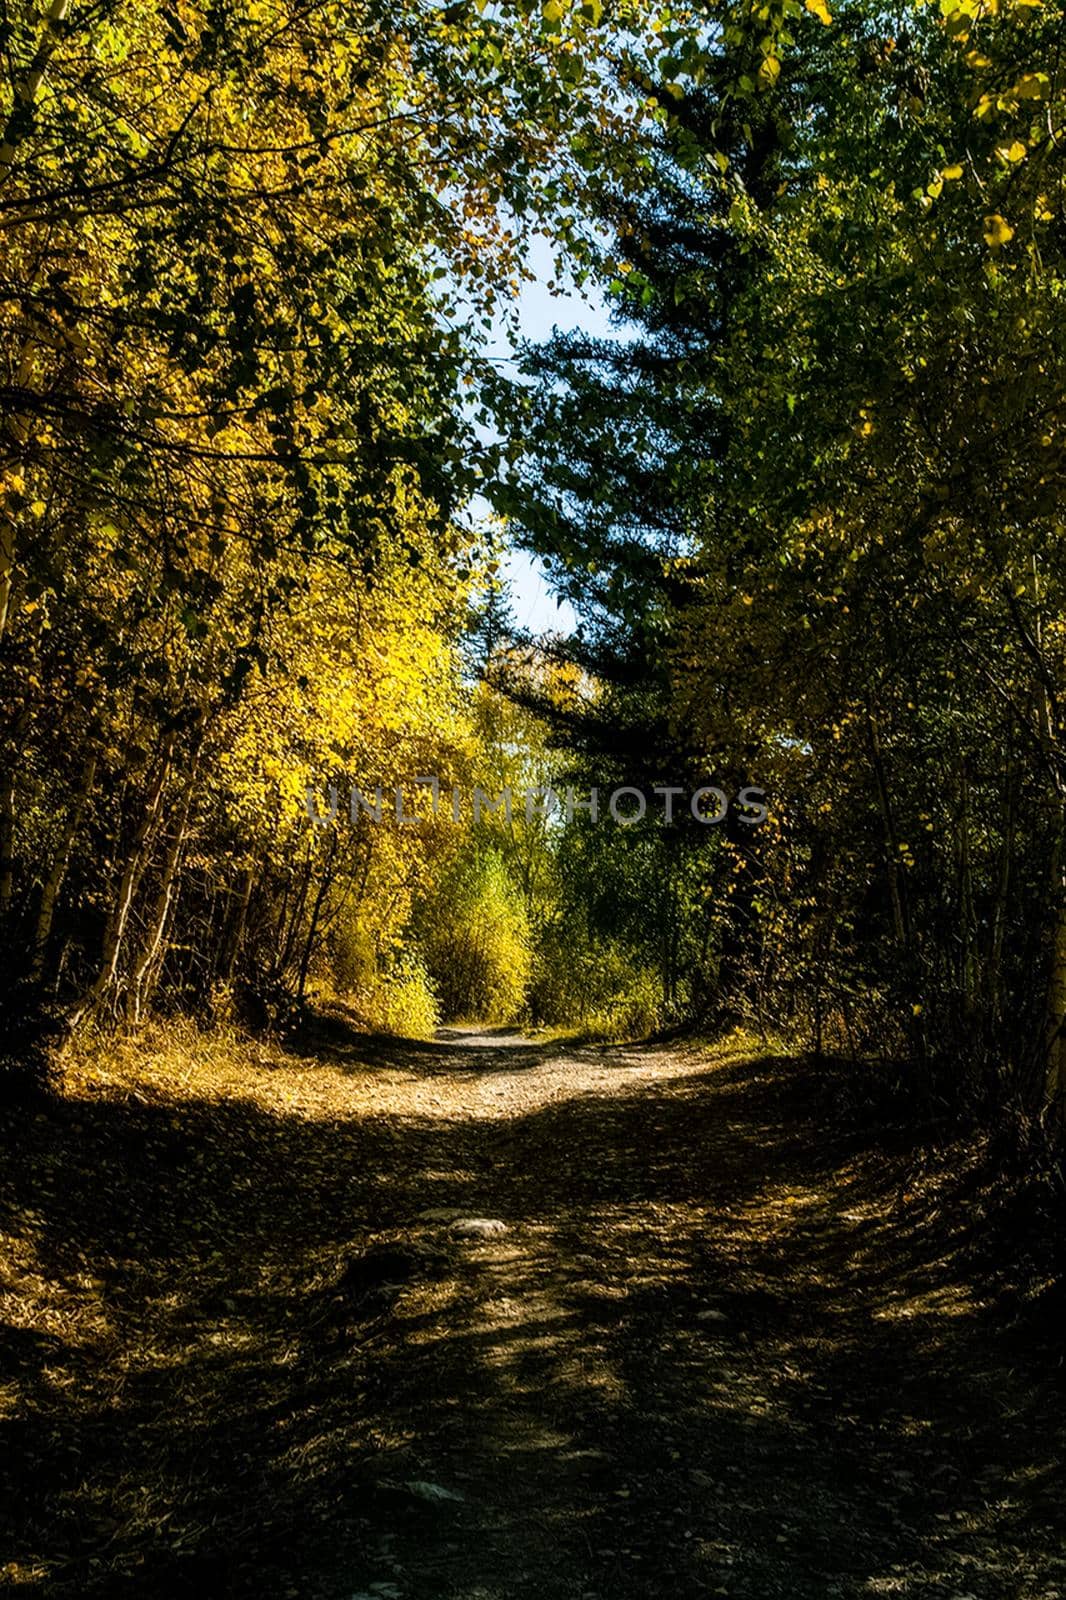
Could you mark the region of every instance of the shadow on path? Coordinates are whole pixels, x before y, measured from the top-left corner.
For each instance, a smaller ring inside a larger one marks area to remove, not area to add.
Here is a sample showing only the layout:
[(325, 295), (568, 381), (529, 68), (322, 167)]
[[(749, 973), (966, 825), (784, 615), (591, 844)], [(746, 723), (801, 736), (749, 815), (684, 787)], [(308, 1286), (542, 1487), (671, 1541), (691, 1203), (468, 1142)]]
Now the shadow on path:
[[(1064, 1593), (1061, 1358), (1039, 1325), (1007, 1321), (967, 1278), (964, 1247), (975, 1221), (969, 1174), (944, 1162), (916, 1185), (909, 1151), (877, 1149), (863, 1133), (829, 1135), (817, 1080), (793, 1062), (714, 1059), (658, 1047), (588, 1050), (453, 1029), (428, 1046), (366, 1039), (333, 1015), (316, 1025), (313, 1058), (272, 1064), (240, 1099), (105, 1094), (59, 1099), (41, 1116), (13, 1123), (0, 1192), (5, 1239), (0, 1500), (8, 1509), (0, 1572), (31, 1595), (418, 1600), (647, 1600), (895, 1595), (1040, 1600)], [(388, 1077), (423, 1079), (432, 1112), (390, 1109)], [(500, 1219), (508, 1231), (473, 1240), (455, 1236), (454, 1216)], [(329, 1101), (300, 1100), (309, 1076), (327, 1085)]]

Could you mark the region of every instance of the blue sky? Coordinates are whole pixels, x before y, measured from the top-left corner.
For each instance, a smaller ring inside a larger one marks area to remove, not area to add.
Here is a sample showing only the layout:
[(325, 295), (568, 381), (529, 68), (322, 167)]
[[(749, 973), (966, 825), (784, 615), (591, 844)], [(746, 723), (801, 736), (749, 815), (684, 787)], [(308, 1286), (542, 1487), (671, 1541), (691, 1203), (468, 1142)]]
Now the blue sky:
[[(547, 340), (555, 328), (564, 331), (579, 329), (598, 337), (611, 333), (607, 304), (593, 287), (584, 294), (576, 292), (552, 295), (546, 286), (555, 276), (552, 251), (548, 243), (538, 237), (529, 251), (528, 263), (535, 276), (533, 281), (523, 285), (518, 302), (518, 333), (513, 337), (501, 326), (489, 352), (499, 360), (511, 357), (515, 342)], [(537, 633), (552, 630), (571, 631), (577, 620), (566, 602), (559, 606), (549, 588), (540, 563), (522, 551), (510, 551), (504, 563), (504, 571), (511, 585), (513, 608), (518, 625)]]

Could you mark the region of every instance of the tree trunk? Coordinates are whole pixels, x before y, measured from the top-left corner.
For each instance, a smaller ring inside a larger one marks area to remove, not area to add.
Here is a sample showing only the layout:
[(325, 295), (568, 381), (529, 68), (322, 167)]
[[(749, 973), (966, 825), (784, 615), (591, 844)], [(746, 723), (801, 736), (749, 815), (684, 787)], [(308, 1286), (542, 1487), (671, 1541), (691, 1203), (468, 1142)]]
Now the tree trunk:
[(14, 887), (14, 853), (16, 806), (16, 790), (13, 763), (0, 781), (0, 925), (6, 925), (12, 912)]
[(116, 979), (131, 906), (147, 862), (148, 849), (155, 832), (172, 763), (176, 734), (170, 733), (164, 742), (142, 816), (129, 850), (126, 863), (106, 926), (102, 946), (100, 965), (95, 979), (71, 1014), (69, 1021), (72, 1029), (77, 1028), (87, 1015), (96, 1010)]
[(1006, 752), (1006, 776), (1004, 798), (1004, 810), (995, 902), (993, 909), (988, 981), (990, 1010), (993, 1023), (998, 1023), (1002, 1015), (1003, 1005), (1003, 953), (1011, 884), (1011, 869), (1015, 843), (1018, 777), (1013, 757), (1013, 742), (1009, 737)]
[(188, 834), (189, 817), (196, 786), (196, 762), (187, 781), (186, 791), (173, 837), (164, 860), (160, 882), (149, 925), (149, 930), (144, 949), (132, 975), (128, 1010), (131, 1021), (137, 1026), (141, 1022), (155, 986), (167, 923), (176, 895), (180, 872), (180, 864)]
[(16, 541), (16, 525), (8, 495), (6, 491), (0, 493), (0, 641), (6, 633), (13, 584)]
[(55, 907), (66, 873), (70, 857), (95, 779), (98, 757), (93, 753), (87, 760), (79, 787), (71, 806), (62, 838), (50, 871), (43, 885), (34, 938), (34, 952), (31, 975), (34, 980), (39, 980), (43, 974), (48, 943), (53, 923)]
[(968, 1030), (973, 1028), (977, 982), (976, 927), (970, 840), (971, 826), (969, 782), (965, 756), (959, 754), (959, 776), (960, 804), (958, 824), (958, 902), (960, 953), (958, 980), (961, 998), (963, 1020)]
[(60, 40), (60, 26), (67, 19), (71, 0), (52, 0), (44, 18), (44, 27), (32, 60), (23, 73), (18, 75), (15, 86), (12, 107), (0, 141), (0, 184), (6, 179), (21, 141), (32, 122), (30, 115), (52, 56)]
[(216, 981), (228, 986), (232, 982), (243, 938), (256, 874), (252, 867), (247, 867), (235, 912), (231, 917), (222, 958), (216, 971)]
[(1047, 1067), (1046, 1085), (1048, 1099), (1059, 1120), (1066, 1123), (1066, 847), (1066, 802), (1060, 801), (1059, 833), (1052, 865), (1052, 916), (1051, 959), (1046, 1007)]
[(0, 782), (0, 926), (6, 926), (14, 907), (15, 867), (15, 845), (17, 814), (17, 756), (30, 718), (24, 710), (16, 717), (10, 738), (10, 757), (6, 762)]
[(296, 938), (313, 873), (313, 859), (310, 845), (298, 893), (289, 918), (288, 926), (284, 939), (280, 944), (280, 953), (273, 967), (273, 974), (274, 981), (280, 982), (289, 969), (293, 954)]
[(1031, 572), (1033, 619), (1031, 634), (1027, 636), (1015, 601), (1011, 612), (1037, 667), (1037, 697), (1041, 742), (1054, 785), (1056, 801), (1056, 831), (1052, 860), (1050, 894), (1051, 940), (1048, 985), (1045, 1006), (1045, 1084), (1048, 1103), (1060, 1123), (1066, 1123), (1066, 771), (1059, 741), (1060, 721), (1056, 685), (1045, 658), (1039, 577), (1037, 561), (1033, 556)]
[(336, 854), (338, 839), (336, 831), (334, 831), (326, 861), (324, 865), (322, 879), (314, 900), (306, 939), (304, 945), (299, 970), (297, 986), (297, 1000), (302, 1004), (321, 911), (332, 880), (332, 866)]
[(886, 870), (896, 939), (901, 951), (906, 955), (910, 955), (909, 921), (899, 873), (898, 842), (885, 771), (878, 724), (871, 711), (867, 709), (867, 731), (885, 838)]

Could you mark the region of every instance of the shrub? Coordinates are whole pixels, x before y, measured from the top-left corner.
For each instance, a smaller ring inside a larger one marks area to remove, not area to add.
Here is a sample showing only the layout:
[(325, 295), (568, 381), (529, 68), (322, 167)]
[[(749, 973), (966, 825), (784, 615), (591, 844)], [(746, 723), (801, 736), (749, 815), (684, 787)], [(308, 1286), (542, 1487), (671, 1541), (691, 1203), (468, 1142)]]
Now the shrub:
[(578, 1024), (586, 1035), (605, 1040), (640, 1037), (655, 1030), (664, 1020), (664, 1004), (661, 979), (655, 971), (639, 963), (632, 953), (613, 940), (588, 938), (584, 929), (578, 937), (568, 923), (560, 920), (545, 926), (538, 941), (534, 973), (530, 993), (530, 1009), (535, 1021), (551, 1024)]
[(418, 1039), (432, 1038), (439, 1023), (438, 1003), (425, 966), (413, 955), (403, 955), (395, 960), (393, 965), (381, 974), (365, 999), (364, 1008), (368, 1025), (377, 1031)]
[(531, 965), (531, 940), (523, 900), (497, 850), (482, 849), (467, 857), (460, 856), (445, 871), (419, 909), (415, 924), (421, 949), (445, 1016), (451, 1019), (464, 1017), (503, 1022), (514, 1020), (525, 1008)]

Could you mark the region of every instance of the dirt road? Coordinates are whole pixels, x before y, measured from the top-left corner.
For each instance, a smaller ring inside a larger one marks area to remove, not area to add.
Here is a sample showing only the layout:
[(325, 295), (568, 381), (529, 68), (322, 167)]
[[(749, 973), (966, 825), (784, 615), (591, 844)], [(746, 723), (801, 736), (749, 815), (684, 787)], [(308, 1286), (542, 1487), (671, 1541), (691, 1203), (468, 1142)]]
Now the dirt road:
[(1025, 1600), (1066, 1596), (1062, 1357), (1027, 1304), (974, 1287), (975, 1179), (956, 1158), (914, 1172), (914, 1152), (862, 1134), (832, 1135), (816, 1079), (792, 1062), (693, 1047), (563, 1047), (503, 1033), (449, 1031), (433, 1045), (364, 1040), (336, 1018), (322, 1023), (301, 1055), (272, 1055), (179, 1080), (148, 1062), (68, 1092), (16, 1142), (1, 1185), (7, 1242), (5, 1336), (15, 1371), (0, 1423), (1, 1472), (15, 1512), (0, 1569), (28, 1595), (300, 1596), (302, 1600), (678, 1600), (897, 1596)]

